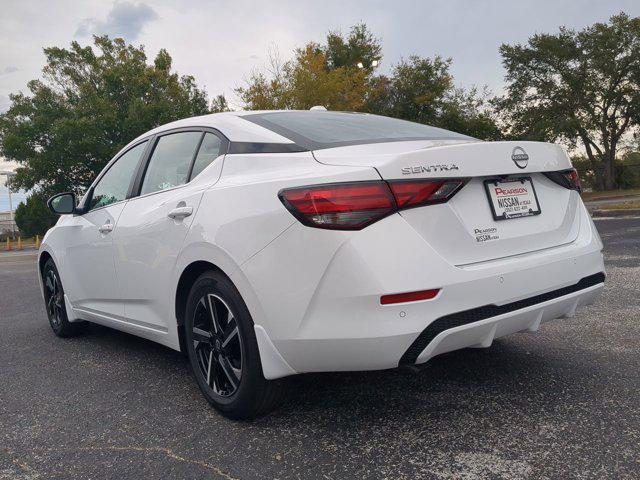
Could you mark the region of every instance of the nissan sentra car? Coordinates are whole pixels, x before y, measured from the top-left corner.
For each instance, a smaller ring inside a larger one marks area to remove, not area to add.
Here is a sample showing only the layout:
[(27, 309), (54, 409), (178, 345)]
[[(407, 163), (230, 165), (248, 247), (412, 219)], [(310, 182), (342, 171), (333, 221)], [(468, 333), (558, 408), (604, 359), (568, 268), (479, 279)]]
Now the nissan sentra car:
[(115, 328), (187, 353), (198, 385), (210, 404), (233, 419), (253, 417), (273, 409), (286, 387), (283, 378), (301, 373), (385, 369), (423, 364), (436, 355), (467, 347), (489, 347), (494, 339), (519, 331), (537, 331), (543, 321), (573, 316), (579, 307), (591, 303), (603, 289), (604, 271), (601, 240), (581, 199), (579, 178), (562, 147), (536, 142), (487, 142), (430, 126), (369, 114), (315, 111), (227, 112), (186, 119), (161, 126), (131, 141), (102, 171), (78, 203), (73, 193), (62, 193), (49, 199), (50, 209), (63, 215), (43, 240), (39, 258), (42, 290), (51, 327), (62, 338), (78, 333), (84, 320)]

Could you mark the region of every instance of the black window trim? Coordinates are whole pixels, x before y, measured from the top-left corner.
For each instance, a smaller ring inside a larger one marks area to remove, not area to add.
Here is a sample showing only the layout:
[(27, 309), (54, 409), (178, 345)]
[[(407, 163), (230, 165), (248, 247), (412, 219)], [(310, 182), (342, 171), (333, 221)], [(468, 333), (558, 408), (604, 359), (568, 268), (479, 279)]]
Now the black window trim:
[(271, 153), (292, 153), (307, 152), (309, 150), (295, 143), (276, 143), (254, 142), (230, 142), (228, 154), (248, 154)]
[[(78, 208), (78, 215), (83, 215), (90, 212), (96, 211), (129, 199), (133, 185), (139, 169), (141, 165), (145, 160), (147, 156), (151, 142), (150, 141), (151, 137), (145, 137), (127, 147), (126, 149), (119, 152), (105, 167), (92, 183)], [(146, 142), (147, 144), (138, 162), (138, 164), (134, 169), (134, 174), (130, 182), (125, 198), (117, 202), (92, 209), (89, 208), (93, 197), (93, 193), (95, 188), (115, 163), (121, 159), (126, 153)]]
[[(141, 138), (121, 151), (109, 161), (105, 167), (92, 183), (77, 209), (76, 215), (81, 215), (107, 207), (139, 196), (142, 182), (152, 153), (159, 138), (165, 135), (175, 133), (193, 131), (199, 131), (203, 133), (198, 144), (190, 165), (189, 172), (188, 183), (192, 180), (191, 176), (194, 163), (205, 133), (209, 132), (216, 135), (221, 141), (220, 157), (228, 153), (230, 142), (228, 138), (218, 130), (214, 128), (206, 126), (189, 126), (164, 130)], [(99, 183), (112, 166), (124, 155), (132, 149), (140, 145), (147, 142), (147, 145), (143, 152), (135, 169), (126, 197), (121, 201), (101, 207), (89, 210), (88, 208), (91, 202), (95, 186)]]
[(192, 156), (188, 170), (187, 176), (187, 180), (185, 184), (190, 182), (192, 180), (192, 176), (194, 165), (205, 137), (206, 136), (206, 132), (202, 132), (202, 133), (199, 140), (197, 144), (194, 152)]
[[(130, 190), (128, 198), (132, 198), (141, 197), (140, 193), (143, 181), (153, 153), (160, 138), (164, 136), (178, 133), (191, 132), (202, 132), (189, 166), (187, 180), (184, 184), (175, 186), (175, 188), (184, 186), (192, 181), (191, 175), (196, 158), (206, 133), (211, 133), (217, 136), (221, 142), (221, 146), (219, 156), (225, 155), (228, 152), (230, 143), (227, 137), (223, 135), (220, 131), (212, 127), (196, 126), (190, 126), (164, 130), (149, 137), (151, 147), (145, 152), (143, 162), (139, 164), (135, 179)], [(143, 196), (152, 195), (167, 190), (160, 190), (143, 195)]]

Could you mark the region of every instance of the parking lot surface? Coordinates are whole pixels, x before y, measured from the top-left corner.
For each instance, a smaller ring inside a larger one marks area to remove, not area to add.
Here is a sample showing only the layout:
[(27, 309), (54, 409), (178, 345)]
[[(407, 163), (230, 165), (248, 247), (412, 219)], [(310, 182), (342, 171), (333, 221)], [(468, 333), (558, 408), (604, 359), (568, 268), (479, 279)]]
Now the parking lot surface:
[(498, 340), (489, 349), (469, 349), (436, 357), (419, 373), (401, 369), (378, 372), (304, 375), (291, 380), (291, 397), (277, 412), (251, 422), (233, 422), (222, 417), (209, 407), (192, 379), (186, 358), (174, 351), (130, 335), (93, 325), (80, 338), (58, 339), (51, 333), (37, 285), (34, 253), (0, 253), (0, 479), (81, 478), (211, 478), (218, 479), (310, 478), (329, 479), (356, 478), (506, 478), (510, 479), (549, 478), (640, 478), (640, 219), (615, 218), (596, 221), (604, 241), (608, 279), (603, 297), (594, 305), (581, 309), (575, 318), (545, 323), (537, 334), (517, 334)]

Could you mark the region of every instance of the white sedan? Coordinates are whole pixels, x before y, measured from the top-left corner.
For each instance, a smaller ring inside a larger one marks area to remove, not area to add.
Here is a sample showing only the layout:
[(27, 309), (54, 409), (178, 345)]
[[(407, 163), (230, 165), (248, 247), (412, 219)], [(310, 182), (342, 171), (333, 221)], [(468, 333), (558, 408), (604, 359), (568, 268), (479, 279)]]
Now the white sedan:
[(284, 377), (305, 372), (384, 369), (424, 363), (436, 355), (465, 347), (489, 347), (494, 339), (517, 331), (536, 331), (543, 321), (573, 316), (579, 306), (591, 303), (603, 288), (604, 272), (601, 241), (579, 195), (580, 181), (565, 152), (557, 145), (533, 142), (486, 142), (430, 126), (373, 115), (312, 110), (221, 113), (182, 120), (155, 129), (130, 142), (101, 172), (78, 204), (72, 192), (51, 197), (49, 207), (63, 216), (44, 238), (39, 257), (42, 289), (50, 323), (57, 336), (76, 334), (86, 320), (134, 334), (187, 353), (196, 379), (206, 399), (223, 414), (236, 418), (254, 417), (274, 407), (283, 390)]

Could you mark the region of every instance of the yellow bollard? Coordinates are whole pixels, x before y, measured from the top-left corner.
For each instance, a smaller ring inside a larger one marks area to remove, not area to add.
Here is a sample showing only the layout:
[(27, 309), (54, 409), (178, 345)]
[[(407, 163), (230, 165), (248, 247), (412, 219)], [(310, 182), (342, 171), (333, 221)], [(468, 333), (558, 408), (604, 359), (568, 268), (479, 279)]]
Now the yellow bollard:
[(6, 250), (9, 251), (12, 249), (11, 244), (10, 238), (8, 237), (7, 236), (6, 243)]
[(39, 235), (36, 235), (35, 244), (35, 248), (38, 249), (40, 248), (40, 242)]
[(18, 237), (17, 246), (17, 250), (23, 250), (22, 239), (21, 241), (21, 236)]

